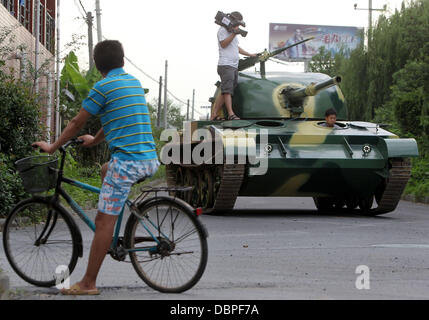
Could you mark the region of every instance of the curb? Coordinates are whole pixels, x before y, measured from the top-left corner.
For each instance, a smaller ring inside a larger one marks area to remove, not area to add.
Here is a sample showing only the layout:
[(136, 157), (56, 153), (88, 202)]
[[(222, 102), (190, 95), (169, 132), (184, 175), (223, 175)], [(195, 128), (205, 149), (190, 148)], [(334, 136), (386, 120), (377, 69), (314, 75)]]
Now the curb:
[(9, 278), (5, 275), (0, 272), (0, 300), (8, 300), (9, 284)]

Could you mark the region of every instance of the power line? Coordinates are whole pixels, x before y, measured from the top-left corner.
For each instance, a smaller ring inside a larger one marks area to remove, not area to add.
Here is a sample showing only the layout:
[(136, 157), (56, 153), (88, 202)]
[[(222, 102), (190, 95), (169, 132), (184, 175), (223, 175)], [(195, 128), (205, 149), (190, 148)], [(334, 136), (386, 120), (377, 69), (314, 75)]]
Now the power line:
[(84, 7), (81, 1), (82, 0), (79, 0), (79, 2), (85, 14), (86, 16), (87, 14), (87, 12)]
[[(159, 85), (159, 81), (147, 73), (135, 64), (131, 59), (126, 56), (124, 58), (135, 68), (143, 74), (148, 78), (153, 81)], [(87, 12), (81, 1), (82, 0), (74, 0), (74, 2), (80, 13), (81, 13), (82, 17), (85, 21), (87, 20), (86, 16)], [(172, 93), (171, 91), (167, 89), (167, 93), (177, 101), (181, 103), (182, 105), (186, 106), (188, 102), (185, 102)], [(194, 111), (199, 114), (201, 116), (206, 116), (197, 110)], [(98, 31), (96, 27), (92, 26), (95, 31)], [(105, 40), (107, 40), (106, 36), (101, 37)], [(84, 11), (85, 15), (82, 14), (81, 9)], [(77, 3), (77, 1), (79, 1), (80, 7)]]
[(82, 7), (82, 8), (81, 8), (77, 2), (77, 0), (74, 0), (74, 3), (77, 8), (79, 12), (86, 21), (86, 12), (84, 9), (85, 13), (84, 15), (82, 12), (82, 11), (83, 5)]
[[(124, 58), (134, 67), (139, 71), (142, 73), (151, 80), (158, 84), (159, 86), (159, 81), (154, 78), (147, 73), (135, 64), (131, 59), (126, 56)], [(167, 89), (167, 93), (183, 105), (187, 106), (187, 102), (185, 102), (172, 93), (171, 91)], [(194, 111), (199, 114), (201, 116), (206, 116), (197, 110)], [(107, 40), (107, 39), (104, 35), (102, 39)], [(97, 32), (97, 29), (94, 25), (93, 27)]]

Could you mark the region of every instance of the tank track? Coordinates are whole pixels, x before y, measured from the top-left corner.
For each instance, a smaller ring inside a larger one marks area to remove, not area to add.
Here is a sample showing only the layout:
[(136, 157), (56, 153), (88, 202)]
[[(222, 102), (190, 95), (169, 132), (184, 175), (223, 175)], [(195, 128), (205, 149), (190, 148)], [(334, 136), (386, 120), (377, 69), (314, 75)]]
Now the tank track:
[(389, 171), (389, 178), (388, 176), (386, 187), (378, 203), (378, 207), (374, 209), (371, 209), (369, 213), (376, 215), (391, 212), (395, 210), (401, 198), (403, 192), (411, 175), (411, 163), (409, 159), (393, 159), (391, 163), (392, 167)]
[[(375, 215), (384, 214), (395, 210), (401, 198), (403, 192), (411, 175), (411, 164), (409, 159), (400, 159), (391, 160), (391, 168), (389, 171), (389, 176), (386, 180), (386, 185), (382, 195), (378, 202), (378, 207), (361, 213), (365, 215)], [(222, 171), (220, 185), (212, 208), (206, 208), (206, 213), (215, 212), (224, 212), (233, 209), (241, 187), (245, 174), (246, 166), (238, 164), (227, 164), (222, 166)], [(168, 186), (176, 186), (176, 182), (175, 169), (173, 165), (167, 165), (166, 172)], [(178, 166), (182, 168), (186, 168), (190, 166)]]
[[(246, 166), (243, 164), (227, 164), (223, 165), (220, 165), (220, 183), (216, 197), (214, 200), (214, 204), (212, 208), (205, 208), (205, 213), (219, 213), (231, 210), (233, 209), (241, 187), (244, 177)], [(197, 166), (167, 165), (166, 168), (167, 186), (176, 186), (177, 182), (176, 179), (176, 168), (180, 167), (181, 169), (190, 168), (197, 168)], [(216, 165), (209, 165), (213, 173), (213, 181), (217, 180), (215, 176), (218, 169)]]
[(221, 182), (215, 201), (213, 209), (215, 211), (225, 211), (232, 210), (234, 206), (240, 190), (243, 181), (245, 170), (245, 164), (227, 164), (223, 166), (223, 170)]

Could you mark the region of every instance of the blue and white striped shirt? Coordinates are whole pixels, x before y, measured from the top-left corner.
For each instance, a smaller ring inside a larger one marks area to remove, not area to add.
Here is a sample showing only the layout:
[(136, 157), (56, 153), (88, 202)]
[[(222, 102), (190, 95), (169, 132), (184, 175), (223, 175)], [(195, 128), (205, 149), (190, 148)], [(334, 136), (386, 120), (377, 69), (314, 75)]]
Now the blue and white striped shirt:
[(155, 143), (152, 134), (150, 117), (145, 97), (145, 92), (138, 80), (125, 72), (121, 67), (110, 71), (104, 79), (96, 83), (90, 92), (88, 96), (83, 102), (82, 107), (91, 114), (99, 116), (103, 127), (105, 138), (108, 144), (113, 157), (124, 160), (156, 160), (157, 158)]

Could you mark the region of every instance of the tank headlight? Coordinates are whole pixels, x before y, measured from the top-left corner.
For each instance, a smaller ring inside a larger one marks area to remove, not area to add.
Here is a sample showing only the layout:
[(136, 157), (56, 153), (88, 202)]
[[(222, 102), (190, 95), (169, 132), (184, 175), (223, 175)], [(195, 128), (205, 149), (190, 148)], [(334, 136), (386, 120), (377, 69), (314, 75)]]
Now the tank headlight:
[(365, 156), (369, 154), (372, 150), (371, 146), (369, 144), (365, 144), (362, 148), (362, 150)]
[(273, 149), (272, 145), (271, 144), (267, 144), (266, 146), (265, 144), (264, 151), (267, 153), (271, 153)]

